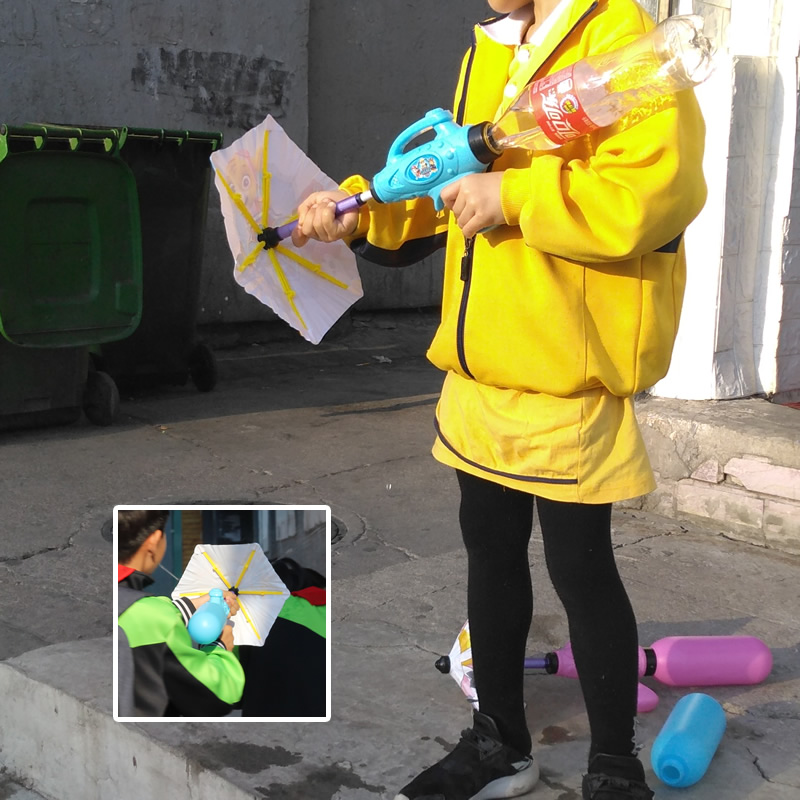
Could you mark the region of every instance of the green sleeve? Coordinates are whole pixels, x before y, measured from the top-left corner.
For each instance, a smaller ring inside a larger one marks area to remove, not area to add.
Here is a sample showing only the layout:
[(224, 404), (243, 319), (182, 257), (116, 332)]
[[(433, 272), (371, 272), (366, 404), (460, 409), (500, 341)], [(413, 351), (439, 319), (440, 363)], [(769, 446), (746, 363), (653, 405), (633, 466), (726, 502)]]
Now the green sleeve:
[(193, 716), (216, 715), (228, 712), (230, 706), (240, 700), (244, 686), (244, 672), (236, 656), (219, 646), (211, 645), (198, 650), (194, 647), (179, 611), (167, 597), (144, 597), (120, 616), (119, 622), (126, 634), (134, 653), (136, 678), (155, 684), (160, 676), (170, 705), (178, 709), (179, 713)]

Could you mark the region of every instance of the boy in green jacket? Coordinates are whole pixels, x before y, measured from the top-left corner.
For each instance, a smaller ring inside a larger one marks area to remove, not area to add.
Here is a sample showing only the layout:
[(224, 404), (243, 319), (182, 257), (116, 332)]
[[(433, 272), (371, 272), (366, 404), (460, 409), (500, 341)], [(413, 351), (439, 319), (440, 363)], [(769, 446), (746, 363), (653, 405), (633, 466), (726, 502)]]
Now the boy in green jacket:
[[(133, 715), (144, 717), (180, 716), (220, 716), (229, 713), (241, 698), (244, 687), (244, 672), (233, 650), (232, 626), (225, 625), (219, 639), (207, 647), (195, 648), (186, 627), (193, 613), (209, 599), (208, 595), (192, 600), (181, 598), (174, 601), (167, 597), (147, 595), (143, 590), (153, 582), (151, 576), (162, 560), (166, 550), (165, 527), (169, 512), (161, 510), (120, 510), (118, 514), (118, 560), (119, 626), (127, 639), (133, 664)], [(225, 597), (233, 615), (239, 610), (234, 593), (226, 592)], [(129, 699), (120, 697), (120, 709), (130, 707)], [(119, 655), (119, 665), (127, 663), (122, 650)], [(120, 687), (126, 682), (120, 674)]]

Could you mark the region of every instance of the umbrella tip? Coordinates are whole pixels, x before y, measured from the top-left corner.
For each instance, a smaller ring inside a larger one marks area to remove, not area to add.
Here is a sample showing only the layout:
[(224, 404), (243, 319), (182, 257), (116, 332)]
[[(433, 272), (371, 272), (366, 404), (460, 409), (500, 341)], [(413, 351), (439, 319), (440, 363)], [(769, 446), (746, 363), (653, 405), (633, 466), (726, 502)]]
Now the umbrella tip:
[(448, 674), (450, 671), (450, 660), (449, 656), (442, 656), (435, 662), (435, 666), (437, 670), (444, 674)]
[(264, 248), (267, 250), (275, 248), (281, 241), (277, 228), (273, 227), (265, 227), (257, 237), (258, 241), (264, 242)]

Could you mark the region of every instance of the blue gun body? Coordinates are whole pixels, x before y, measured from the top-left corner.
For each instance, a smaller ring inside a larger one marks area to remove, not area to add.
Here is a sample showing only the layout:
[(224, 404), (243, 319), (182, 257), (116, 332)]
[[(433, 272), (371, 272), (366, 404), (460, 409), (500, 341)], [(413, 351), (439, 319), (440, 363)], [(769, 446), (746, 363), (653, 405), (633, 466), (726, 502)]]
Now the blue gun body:
[[(455, 122), (450, 111), (438, 108), (427, 112), (425, 116), (404, 130), (395, 140), (389, 150), (386, 166), (373, 177), (370, 186), (372, 196), (377, 202), (390, 203), (429, 195), (438, 211), (442, 209), (441, 191), (446, 185), (467, 175), (482, 172), (500, 153), (491, 149), (485, 137), (486, 124), (464, 127)], [(433, 139), (406, 152), (405, 149), (412, 140), (431, 129), (436, 133)]]

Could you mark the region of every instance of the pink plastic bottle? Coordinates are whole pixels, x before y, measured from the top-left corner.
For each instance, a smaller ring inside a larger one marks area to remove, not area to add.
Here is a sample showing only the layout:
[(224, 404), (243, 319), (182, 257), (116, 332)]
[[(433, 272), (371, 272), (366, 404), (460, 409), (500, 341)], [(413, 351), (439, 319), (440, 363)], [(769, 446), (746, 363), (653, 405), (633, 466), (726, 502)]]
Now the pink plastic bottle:
[(771, 672), (773, 661), (771, 651), (762, 640), (750, 636), (675, 636), (660, 639), (648, 648), (640, 648), (639, 661), (639, 675), (652, 676), (663, 683), (673, 686), (749, 685), (763, 681)]

